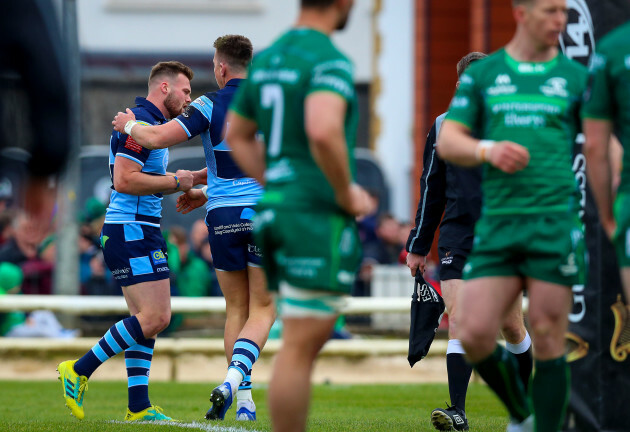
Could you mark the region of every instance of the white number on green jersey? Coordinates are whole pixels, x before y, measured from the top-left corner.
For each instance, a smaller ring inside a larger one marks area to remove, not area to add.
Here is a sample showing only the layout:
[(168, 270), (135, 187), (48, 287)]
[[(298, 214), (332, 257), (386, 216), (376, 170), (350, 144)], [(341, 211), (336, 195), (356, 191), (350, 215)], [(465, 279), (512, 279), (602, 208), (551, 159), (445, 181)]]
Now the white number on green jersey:
[(278, 84), (266, 84), (261, 87), (261, 104), (263, 108), (272, 108), (272, 122), (269, 143), (267, 151), (269, 156), (272, 157), (279, 155), (281, 149), (282, 133), (284, 110), (284, 97), (282, 87)]

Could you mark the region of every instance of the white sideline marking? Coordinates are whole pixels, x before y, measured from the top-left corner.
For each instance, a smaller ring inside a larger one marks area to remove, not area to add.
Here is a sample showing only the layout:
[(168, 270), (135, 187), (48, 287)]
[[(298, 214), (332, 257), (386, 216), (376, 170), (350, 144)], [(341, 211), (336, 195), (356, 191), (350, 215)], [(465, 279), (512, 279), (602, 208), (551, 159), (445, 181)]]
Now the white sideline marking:
[[(253, 429), (247, 429), (239, 427), (224, 427), (216, 425), (194, 421), (190, 423), (186, 423), (171, 421), (135, 421), (134, 424), (140, 424), (163, 425), (179, 427), (186, 429), (197, 429), (209, 432), (260, 432)], [(112, 420), (111, 423), (124, 424), (129, 424), (127, 422), (116, 420)]]

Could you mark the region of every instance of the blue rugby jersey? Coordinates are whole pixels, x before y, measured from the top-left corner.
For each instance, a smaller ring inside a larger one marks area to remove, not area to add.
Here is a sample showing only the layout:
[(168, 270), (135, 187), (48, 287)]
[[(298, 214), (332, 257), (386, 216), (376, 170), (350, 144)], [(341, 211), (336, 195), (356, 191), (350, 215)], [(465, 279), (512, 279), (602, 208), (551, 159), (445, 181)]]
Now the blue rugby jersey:
[(262, 193), (262, 187), (253, 179), (245, 176), (230, 155), (231, 150), (224, 139), (223, 129), (227, 111), (242, 79), (231, 79), (224, 88), (218, 91), (206, 93), (192, 102), (186, 112), (174, 119), (183, 127), (189, 139), (201, 134), (208, 171), (207, 180), (208, 202), (206, 206), (207, 211), (220, 207), (246, 206), (255, 205)]
[[(153, 175), (165, 175), (169, 156), (168, 149), (150, 150), (143, 148), (129, 135), (113, 131), (110, 140), (109, 165), (112, 182), (112, 190), (106, 216), (105, 223), (127, 223), (134, 222), (159, 227), (160, 223), (163, 195), (159, 193), (148, 195), (138, 196), (117, 192), (113, 187), (114, 163), (116, 157), (125, 157), (139, 164), (142, 168), (142, 172)], [(137, 106), (132, 109), (139, 123), (149, 125), (159, 125), (167, 122), (167, 120), (156, 106), (149, 101), (142, 97), (137, 97), (135, 101)]]

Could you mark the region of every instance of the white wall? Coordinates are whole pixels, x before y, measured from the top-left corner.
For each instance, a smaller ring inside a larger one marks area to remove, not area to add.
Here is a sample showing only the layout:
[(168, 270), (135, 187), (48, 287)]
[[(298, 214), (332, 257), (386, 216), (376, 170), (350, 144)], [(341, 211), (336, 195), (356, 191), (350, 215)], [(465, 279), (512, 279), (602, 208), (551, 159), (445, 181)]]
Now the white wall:
[(377, 73), (381, 82), (381, 90), (375, 102), (375, 111), (380, 121), (380, 133), (375, 139), (375, 155), (385, 173), (390, 191), (390, 207), (393, 214), (400, 220), (410, 220), (410, 174), (413, 167), (413, 139), (412, 132), (414, 92), (413, 74), (414, 70), (414, 0), (388, 0), (383, 2), (382, 10), (378, 17), (377, 30), (380, 34), (382, 50), (377, 60)]
[[(82, 50), (92, 52), (160, 52), (211, 53), (213, 40), (224, 34), (242, 34), (250, 38), (256, 51), (265, 48), (281, 33), (293, 24), (297, 16), (299, 0), (78, 0), (79, 39)], [(359, 83), (371, 81), (372, 55), (372, 0), (356, 0), (347, 29), (334, 37), (344, 52), (352, 58), (356, 67), (356, 78)]]

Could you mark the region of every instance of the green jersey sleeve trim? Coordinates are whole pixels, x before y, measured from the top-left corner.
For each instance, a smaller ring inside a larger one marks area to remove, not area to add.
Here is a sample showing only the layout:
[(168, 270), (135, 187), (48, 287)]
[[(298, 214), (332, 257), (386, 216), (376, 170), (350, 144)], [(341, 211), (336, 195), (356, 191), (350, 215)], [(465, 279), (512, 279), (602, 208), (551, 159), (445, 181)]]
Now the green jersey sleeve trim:
[(253, 117), (248, 115), (241, 111), (239, 107), (231, 106), (229, 109), (229, 111), (234, 113), (244, 118), (253, 121), (257, 121)]
[(454, 118), (450, 118), (448, 114), (447, 113), (447, 117), (444, 119), (446, 120), (454, 122), (464, 126), (469, 130), (471, 130), (473, 129), (471, 125), (467, 124), (465, 121), (458, 119)]

